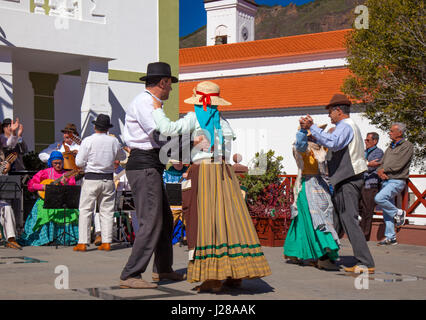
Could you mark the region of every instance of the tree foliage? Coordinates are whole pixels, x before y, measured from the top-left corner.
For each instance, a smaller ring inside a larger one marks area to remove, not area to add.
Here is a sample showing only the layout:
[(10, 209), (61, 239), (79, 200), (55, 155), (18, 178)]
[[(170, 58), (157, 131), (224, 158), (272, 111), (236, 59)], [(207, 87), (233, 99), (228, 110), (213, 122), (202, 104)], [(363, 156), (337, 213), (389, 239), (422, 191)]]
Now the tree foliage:
[(393, 122), (404, 122), (407, 126), (407, 138), (415, 144), (415, 159), (417, 163), (424, 164), (425, 150), (425, 119), (426, 115), (425, 100), (425, 79), (426, 75), (425, 60), (426, 49), (425, 28), (425, 9), (423, 0), (366, 0), (365, 5), (368, 9), (369, 17), (369, 24), (368, 29), (355, 29), (347, 36), (348, 60), (351, 74), (345, 82), (342, 89), (347, 95), (356, 100), (364, 107), (367, 118), (375, 125), (384, 130), (388, 130)]
[[(272, 149), (267, 152), (268, 153), (258, 152), (255, 155), (255, 159), (252, 164), (252, 167), (248, 174), (241, 178), (240, 179), (241, 185), (247, 188), (247, 198), (249, 203), (257, 201), (258, 197), (264, 194), (268, 186), (274, 184), (279, 184), (282, 180), (279, 175), (283, 174), (283, 166), (281, 162), (284, 158), (281, 156), (275, 157), (275, 153)], [(262, 158), (266, 158), (266, 170), (260, 174), (249, 174), (255, 169), (263, 166), (262, 162)]]

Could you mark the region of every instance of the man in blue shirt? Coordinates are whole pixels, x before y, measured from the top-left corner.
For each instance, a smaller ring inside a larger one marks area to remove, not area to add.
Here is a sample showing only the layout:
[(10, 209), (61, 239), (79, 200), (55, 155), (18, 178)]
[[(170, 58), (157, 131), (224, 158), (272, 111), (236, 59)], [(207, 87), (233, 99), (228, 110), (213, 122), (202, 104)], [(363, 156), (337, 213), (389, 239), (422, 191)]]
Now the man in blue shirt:
[(374, 273), (375, 269), (375, 265), (363, 233), (359, 225), (358, 217), (359, 213), (359, 202), (361, 189), (364, 183), (363, 174), (367, 169), (364, 153), (364, 148), (360, 131), (358, 127), (349, 116), (351, 102), (344, 94), (335, 94), (326, 108), (328, 110), (331, 121), (336, 126), (333, 132), (329, 133), (321, 129), (313, 123), (313, 119), (308, 115), (300, 120), (301, 128), (310, 130), (317, 143), (326, 147), (329, 149), (327, 160), (329, 175), (329, 180), (332, 185), (334, 190), (333, 197), (333, 201), (337, 215), (334, 222), (337, 233), (340, 234), (342, 230), (346, 233), (353, 248), (354, 255), (358, 262), (356, 265), (345, 269), (348, 272), (365, 272)]
[(383, 157), (383, 151), (376, 146), (379, 140), (379, 134), (375, 132), (369, 132), (364, 140), (365, 144), (365, 157), (367, 161), (368, 170), (364, 174), (364, 185), (361, 192), (360, 211), (361, 220), (360, 225), (364, 233), (366, 240), (369, 241), (370, 237), (373, 217), (376, 204), (374, 198), (378, 192), (380, 180), (377, 173), (377, 168), (380, 164)]

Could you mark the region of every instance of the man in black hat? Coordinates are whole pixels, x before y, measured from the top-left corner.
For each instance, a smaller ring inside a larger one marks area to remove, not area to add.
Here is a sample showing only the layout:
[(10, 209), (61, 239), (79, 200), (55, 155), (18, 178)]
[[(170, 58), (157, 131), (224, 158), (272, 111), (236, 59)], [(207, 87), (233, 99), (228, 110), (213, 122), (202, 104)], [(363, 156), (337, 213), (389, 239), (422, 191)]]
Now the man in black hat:
[(111, 247), (115, 194), (115, 188), (113, 180), (114, 164), (115, 159), (121, 161), (125, 159), (126, 155), (117, 139), (113, 136), (107, 134), (109, 129), (114, 126), (110, 122), (110, 116), (103, 114), (99, 114), (95, 122), (93, 121), (95, 133), (88, 137), (82, 140), (79, 151), (76, 158), (76, 165), (81, 168), (84, 168), (85, 174), (82, 186), (79, 205), (79, 239), (78, 244), (74, 247), (74, 251), (86, 251), (86, 245), (90, 243), (90, 238), (91, 216), (95, 209), (96, 202), (98, 202), (100, 218), (102, 243), (97, 250), (102, 250), (109, 251)]
[(134, 99), (126, 111), (125, 124), (123, 138), (127, 146), (132, 149), (126, 165), (126, 174), (131, 187), (136, 209), (137, 222), (139, 227), (130, 257), (120, 276), (120, 288), (154, 288), (158, 285), (146, 281), (141, 278), (141, 274), (144, 273), (153, 254), (156, 253), (153, 267), (153, 280), (158, 281), (163, 279), (178, 280), (183, 280), (184, 276), (173, 271), (172, 267), (173, 259), (172, 237), (173, 227), (173, 220), (166, 192), (163, 184), (162, 177), (165, 166), (159, 159), (159, 152), (161, 144), (156, 137), (155, 124), (152, 114), (154, 109), (153, 98), (160, 102), (167, 100), (172, 89), (171, 84), (178, 81), (177, 77), (172, 76), (170, 67), (167, 63), (157, 62), (148, 64), (147, 75), (139, 79), (145, 82), (145, 90)]
[(360, 131), (358, 127), (350, 117), (350, 110), (351, 102), (344, 94), (335, 94), (326, 107), (328, 111), (331, 122), (337, 126), (332, 133), (327, 133), (314, 124), (312, 118), (308, 115), (300, 120), (301, 128), (310, 130), (317, 143), (326, 147), (330, 150), (327, 161), (329, 174), (329, 180), (332, 185), (334, 190), (332, 199), (337, 213), (336, 220), (340, 220), (340, 225), (335, 220), (336, 231), (340, 234), (342, 230), (347, 234), (354, 251), (354, 255), (358, 262), (355, 266), (344, 268), (348, 272), (363, 272), (374, 273), (375, 269), (374, 261), (367, 244), (364, 234), (359, 225), (358, 214), (359, 216), (359, 201), (361, 193), (361, 189), (364, 183), (363, 174), (367, 169), (367, 165), (365, 160), (363, 139)]

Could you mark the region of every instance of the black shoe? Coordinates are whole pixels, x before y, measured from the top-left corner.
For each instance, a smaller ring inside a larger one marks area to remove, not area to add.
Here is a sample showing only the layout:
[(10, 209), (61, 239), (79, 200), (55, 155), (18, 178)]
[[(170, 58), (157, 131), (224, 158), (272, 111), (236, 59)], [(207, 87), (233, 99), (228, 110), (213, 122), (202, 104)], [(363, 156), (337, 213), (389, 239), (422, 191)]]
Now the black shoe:
[(396, 239), (387, 239), (387, 238), (377, 243), (378, 246), (395, 245), (398, 244)]

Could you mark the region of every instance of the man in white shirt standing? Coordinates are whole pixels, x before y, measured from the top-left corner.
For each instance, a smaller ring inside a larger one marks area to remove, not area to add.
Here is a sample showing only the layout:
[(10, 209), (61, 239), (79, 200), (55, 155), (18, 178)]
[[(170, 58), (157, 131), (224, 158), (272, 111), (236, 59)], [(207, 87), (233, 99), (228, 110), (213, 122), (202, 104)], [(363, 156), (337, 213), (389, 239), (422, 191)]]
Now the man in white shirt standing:
[(124, 160), (126, 155), (119, 142), (116, 138), (107, 134), (108, 131), (112, 126), (109, 115), (99, 114), (96, 120), (91, 122), (95, 125), (95, 133), (83, 140), (80, 146), (76, 159), (76, 165), (81, 168), (85, 167), (85, 175), (81, 190), (79, 210), (79, 239), (78, 244), (74, 247), (74, 251), (86, 251), (86, 245), (90, 243), (90, 238), (91, 216), (95, 208), (96, 200), (99, 204), (99, 209), (101, 228), (102, 243), (97, 249), (102, 250), (109, 251), (112, 240), (112, 232), (115, 197), (115, 188), (113, 180), (114, 164), (115, 160)]
[(156, 137), (155, 124), (152, 113), (154, 109), (153, 99), (160, 101), (167, 100), (172, 89), (171, 84), (179, 80), (172, 76), (170, 67), (167, 63), (158, 62), (148, 64), (147, 75), (139, 79), (145, 82), (146, 89), (133, 100), (126, 112), (124, 132), (123, 137), (127, 146), (132, 149), (126, 165), (126, 174), (131, 187), (133, 198), (135, 203), (137, 220), (139, 227), (130, 257), (120, 276), (120, 287), (144, 289), (157, 287), (157, 285), (146, 281), (141, 278), (141, 274), (144, 273), (153, 254), (155, 253), (155, 258), (153, 266), (153, 281), (159, 281), (163, 279), (178, 280), (184, 280), (184, 275), (174, 272), (172, 268), (173, 258), (172, 238), (173, 226), (173, 219), (162, 178), (165, 165), (160, 162), (159, 155), (161, 144)]

